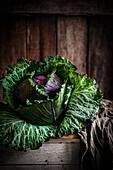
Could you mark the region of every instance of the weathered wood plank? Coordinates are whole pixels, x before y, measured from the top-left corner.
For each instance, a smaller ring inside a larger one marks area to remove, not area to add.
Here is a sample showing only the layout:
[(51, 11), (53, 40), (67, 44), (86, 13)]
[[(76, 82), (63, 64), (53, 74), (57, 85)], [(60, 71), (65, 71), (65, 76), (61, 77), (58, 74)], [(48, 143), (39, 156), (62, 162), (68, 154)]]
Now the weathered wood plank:
[(100, 88), (104, 94), (104, 98), (111, 99), (113, 99), (113, 92), (112, 88), (113, 84), (113, 27), (112, 20), (113, 22), (113, 17), (93, 17), (91, 18), (90, 29), (90, 36), (89, 55), (89, 75), (95, 79), (96, 79), (97, 82)]
[(61, 165), (65, 164), (68, 165), (75, 164), (79, 164), (79, 157), (80, 145), (80, 141), (77, 140), (79, 139), (68, 139), (67, 142), (63, 142), (66, 140), (64, 139), (61, 140), (51, 139), (52, 141), (44, 143), (43, 144), (41, 148), (37, 150), (28, 150), (27, 152), (19, 151), (15, 151), (11, 149), (4, 148), (1, 144), (0, 149), (0, 165), (13, 164), (23, 165), (27, 164), (31, 165), (32, 164), (41, 164), (45, 165), (50, 164), (48, 165), (54, 164)]
[[(22, 57), (26, 57), (26, 36), (25, 23), (25, 19), (20, 17), (1, 17), (0, 20), (0, 78), (2, 75), (6, 70), (6, 68), (8, 65), (16, 63), (17, 59), (18, 58)], [(2, 100), (1, 98), (0, 100)]]
[(39, 18), (35, 17), (31, 17), (27, 18), (27, 55), (28, 59), (39, 60), (40, 60), (40, 44), (41, 46), (40, 41), (40, 22)]
[(86, 18), (74, 17), (59, 17), (58, 20), (58, 55), (62, 55), (61, 56), (66, 58), (70, 61), (78, 68), (78, 72), (82, 74), (86, 73), (86, 53), (87, 35), (87, 27)]
[(16, 62), (17, 58), (22, 57), (26, 57), (26, 33), (25, 24), (25, 20), (22, 16), (22, 18), (18, 17), (9, 17), (5, 18), (0, 18), (0, 43), (1, 41), (0, 48), (0, 77), (5, 70), (6, 68), (9, 64), (14, 64)]
[(41, 17), (40, 22), (40, 38), (41, 36), (40, 43), (41, 48), (40, 51), (40, 55), (42, 60), (46, 60), (44, 59), (49, 55), (55, 56), (56, 54), (56, 21), (55, 17)]
[(28, 58), (31, 59), (44, 60), (48, 55), (52, 55), (55, 56), (56, 54), (56, 23), (55, 17), (49, 17), (43, 16), (41, 17), (29, 17), (27, 25), (27, 38), (28, 54)]
[(101, 0), (97, 1), (93, 0), (85, 0), (87, 1), (81, 0), (75, 0), (77, 1), (72, 0), (68, 1), (64, 0), (50, 0), (48, 1), (44, 0), (40, 0), (36, 1), (36, 0), (29, 1), (23, 0), (24, 1), (16, 0), (9, 1), (7, 0), (3, 1), (1, 0), (0, 3), (0, 10), (1, 12), (18, 13), (24, 13), (22, 14), (29, 13), (43, 13), (48, 14), (46, 13), (53, 14), (63, 14), (76, 15), (99, 14), (104, 14), (113, 15), (113, 1), (105, 1)]
[(30, 166), (26, 165), (24, 166), (0, 166), (0, 170), (54, 170), (52, 169), (57, 170), (79, 170), (79, 165), (28, 165)]
[(53, 143), (59, 143), (57, 144), (66, 143), (71, 143), (69, 144), (74, 143), (79, 144), (80, 142), (79, 136), (78, 139), (72, 138), (65, 138), (65, 136), (62, 137), (60, 138), (61, 137), (57, 138), (50, 138), (50, 140), (46, 142), (46, 144)]

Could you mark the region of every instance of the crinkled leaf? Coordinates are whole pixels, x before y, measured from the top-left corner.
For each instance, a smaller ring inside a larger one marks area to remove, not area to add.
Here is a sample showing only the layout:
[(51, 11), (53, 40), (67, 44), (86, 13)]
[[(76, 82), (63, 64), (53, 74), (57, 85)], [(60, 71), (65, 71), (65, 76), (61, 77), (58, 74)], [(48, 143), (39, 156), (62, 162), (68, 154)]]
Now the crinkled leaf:
[(95, 80), (94, 80), (90, 78), (86, 76), (88, 75), (81, 75), (77, 74), (79, 75), (75, 78), (75, 86), (70, 98), (69, 102), (67, 107), (65, 116), (63, 120), (58, 128), (58, 136), (67, 135), (71, 133), (74, 133), (76, 130), (81, 131), (83, 127), (84, 127), (88, 124), (89, 124), (92, 119), (95, 118), (98, 112), (100, 104), (100, 103), (98, 102), (102, 100), (102, 93), (100, 92)]
[(22, 150), (26, 151), (28, 147), (29, 148), (34, 149), (38, 149), (42, 144), (44, 142), (50, 137), (53, 136), (55, 136), (56, 131), (54, 130), (56, 129), (55, 126), (50, 125), (46, 126), (43, 126), (33, 125), (22, 120), (17, 116), (11, 112), (7, 111), (0, 111), (0, 141), (3, 145), (7, 146), (16, 150)]
[(75, 65), (74, 67), (74, 65), (70, 63), (70, 61), (66, 59), (61, 57), (62, 56), (58, 56), (52, 57), (54, 56), (48, 56), (45, 60), (46, 64), (45, 69), (44, 67), (46, 74), (47, 72), (49, 73), (53, 71), (54, 70), (56, 70), (56, 74), (63, 80), (67, 79), (70, 72), (75, 72), (77, 69)]
[(7, 69), (8, 72), (5, 75), (4, 73), (4, 77), (1, 81), (1, 83), (4, 89), (4, 101), (5, 101), (13, 108), (15, 108), (15, 103), (14, 94), (15, 88), (20, 80), (25, 76), (28, 71), (28, 69), (30, 66), (30, 61), (22, 58), (20, 59), (18, 59), (16, 64), (14, 65), (10, 65)]
[(15, 110), (18, 112), (18, 116), (19, 114), (22, 118), (23, 119), (28, 121), (34, 124), (41, 125), (45, 125), (52, 124), (53, 122), (53, 118), (52, 103), (51, 101), (44, 101), (46, 102), (38, 103), (33, 103), (32, 105), (28, 106), (20, 106)]
[(35, 88), (34, 88), (31, 86), (29, 81), (27, 80), (29, 79), (26, 79), (20, 83), (15, 89), (14, 96), (16, 100), (17, 105), (26, 105), (26, 100), (29, 99), (31, 101), (33, 101), (36, 96), (36, 92)]
[(58, 122), (62, 120), (62, 119), (65, 115), (65, 103), (64, 105), (65, 101), (65, 94), (66, 88), (66, 84), (67, 83), (63, 84), (61, 89), (59, 93), (58, 92), (58, 97), (52, 104), (52, 106), (54, 110), (55, 117), (55, 121)]

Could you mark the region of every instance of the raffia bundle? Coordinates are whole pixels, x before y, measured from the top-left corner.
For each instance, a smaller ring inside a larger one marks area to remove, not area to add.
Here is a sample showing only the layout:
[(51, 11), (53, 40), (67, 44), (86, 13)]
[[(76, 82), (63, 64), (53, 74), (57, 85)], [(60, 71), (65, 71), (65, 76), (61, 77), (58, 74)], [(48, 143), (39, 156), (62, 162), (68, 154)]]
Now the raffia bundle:
[(101, 103), (102, 104), (100, 108), (99, 113), (96, 118), (91, 124), (90, 126), (86, 128), (80, 133), (79, 134), (83, 142), (84, 147), (80, 149), (82, 150), (81, 164), (81, 169), (84, 170), (105, 170), (103, 169), (109, 170), (113, 170), (113, 102), (104, 99)]

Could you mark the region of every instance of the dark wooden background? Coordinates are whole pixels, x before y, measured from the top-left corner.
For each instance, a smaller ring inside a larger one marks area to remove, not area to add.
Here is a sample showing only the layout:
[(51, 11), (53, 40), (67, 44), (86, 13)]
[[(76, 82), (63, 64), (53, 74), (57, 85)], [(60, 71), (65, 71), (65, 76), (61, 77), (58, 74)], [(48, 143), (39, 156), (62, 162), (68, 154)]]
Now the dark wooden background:
[[(26, 1), (11, 0), (6, 2), (1, 0), (0, 3), (0, 77), (2, 77), (2, 73), (6, 71), (6, 67), (10, 64), (16, 63), (17, 58), (23, 57), (29, 59), (35, 59), (43, 61), (49, 55), (60, 55), (70, 60), (75, 65), (78, 67), (78, 73), (85, 74), (95, 79), (101, 90), (104, 94), (104, 98), (113, 100), (113, 26), (113, 1), (111, 0), (106, 1), (100, 0), (101, 1), (77, 0), (78, 1), (70, 0), (71, 1), (63, 0), (52, 0)], [(59, 141), (54, 139), (50, 143), (46, 144), (38, 151), (29, 151), (26, 153), (16, 152), (0, 147), (0, 168), (4, 170), (26, 169), (51, 170), (55, 169), (78, 170), (79, 168), (79, 152), (80, 144), (79, 139), (68, 139)], [(0, 100), (2, 100), (2, 95), (0, 95)]]
[(112, 91), (113, 83), (113, 16), (72, 16), (60, 15), (36, 14), (34, 15), (24, 16), (14, 15), (0, 16), (0, 74), (2, 77), (2, 73), (6, 71), (5, 70), (8, 65), (16, 63), (17, 58), (23, 57), (30, 59), (44, 60), (48, 55), (60, 55), (68, 59), (75, 65), (78, 67), (78, 72), (82, 74), (86, 73), (91, 77), (95, 79), (104, 94), (104, 98), (109, 99), (113, 99), (113, 89)]
[(6, 3), (1, 5), (0, 18), (0, 78), (9, 64), (14, 64), (18, 58), (22, 57), (30, 59), (44, 60), (48, 55), (60, 55), (68, 59), (75, 65), (78, 67), (78, 72), (82, 74), (86, 73), (91, 77), (95, 79), (104, 95), (104, 98), (113, 100), (113, 89), (112, 91), (113, 83), (113, 9), (113, 5), (112, 1), (106, 4), (106, 9), (103, 0), (99, 9), (99, 3), (95, 4), (92, 0), (90, 3), (81, 1), (67, 3), (67, 1), (61, 2), (57, 0), (47, 4), (45, 1), (40, 2), (34, 1), (34, 3), (27, 2), (29, 3), (18, 1), (14, 5), (14, 1), (10, 1), (10, 4)]

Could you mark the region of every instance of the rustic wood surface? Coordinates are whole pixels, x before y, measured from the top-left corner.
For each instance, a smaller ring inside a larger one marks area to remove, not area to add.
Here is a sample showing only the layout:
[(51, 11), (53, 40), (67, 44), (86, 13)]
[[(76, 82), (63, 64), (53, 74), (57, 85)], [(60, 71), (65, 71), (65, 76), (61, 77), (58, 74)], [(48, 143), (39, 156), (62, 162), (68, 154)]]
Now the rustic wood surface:
[(41, 48), (40, 51), (40, 55), (42, 60), (45, 61), (45, 58), (49, 55), (55, 56), (56, 54), (56, 18), (54, 17), (41, 17), (40, 22), (40, 44)]
[(26, 40), (27, 52), (27, 58), (30, 59), (36, 60), (40, 60), (40, 47), (41, 49), (40, 45), (41, 47), (40, 41), (40, 37), (41, 39), (40, 34), (40, 19), (36, 17), (29, 17), (28, 19), (27, 17), (26, 26), (26, 31), (27, 29), (26, 34), (26, 38), (27, 42)]
[(27, 165), (23, 166), (25, 165), (20, 166), (16, 166), (14, 165), (12, 166), (0, 166), (0, 170), (79, 170), (79, 165), (45, 165), (47, 166), (43, 165)]
[(45, 17), (41, 16), (43, 17), (29, 17), (27, 20), (27, 48), (28, 52), (27, 52), (29, 60), (30, 59), (44, 60), (48, 55), (52, 55), (55, 56), (56, 54), (56, 21), (55, 17)]
[[(89, 72), (89, 76), (95, 79), (104, 94), (104, 98), (113, 99), (113, 93), (112, 89), (113, 79), (112, 72), (113, 74), (113, 52), (112, 48), (113, 42), (113, 27), (112, 23), (113, 17), (108, 16), (94, 17), (89, 17), (88, 21), (86, 17), (66, 17), (57, 16), (57, 20), (55, 16), (29, 16), (25, 17), (21, 16), (10, 16), (6, 17), (0, 17), (0, 39), (1, 43), (0, 48), (0, 78), (5, 71), (6, 67), (10, 64), (16, 63), (17, 58), (24, 57), (24, 58), (33, 59), (43, 60), (44, 62), (46, 56), (51, 55), (55, 56), (57, 52), (57, 54), (67, 58), (75, 65), (78, 67), (78, 72), (82, 74)], [(0, 101), (2, 101), (2, 95), (0, 95)], [(0, 90), (2, 94), (2, 89), (0, 89)]]
[(113, 99), (113, 23), (112, 25), (113, 18), (111, 17), (92, 17), (90, 21), (90, 35), (89, 54), (89, 75), (95, 79), (96, 79), (97, 82), (100, 88), (104, 94), (104, 98), (109, 99)]
[(66, 58), (74, 64), (79, 69), (76, 71), (82, 74), (85, 74), (86, 72), (86, 55), (87, 45), (86, 47), (87, 41), (87, 27), (86, 18), (74, 17), (59, 17), (58, 20), (58, 55), (62, 55), (61, 56)]
[[(37, 150), (30, 150), (29, 148), (27, 152), (19, 151), (15, 151), (11, 149), (8, 149), (1, 145), (0, 146), (0, 165), (12, 165), (10, 164), (17, 165), (28, 165), (26, 164), (33, 165), (39, 164), (42, 165), (72, 165), (79, 164), (79, 160), (80, 144), (80, 140), (78, 139), (50, 139), (50, 141), (48, 142), (43, 143), (41, 147)], [(6, 158), (7, 156), (7, 160)]]
[(3, 72), (4, 72), (6, 68), (9, 64), (13, 64), (16, 63), (17, 58), (22, 57), (26, 57), (26, 40), (25, 21), (24, 17), (3, 17), (5, 18), (0, 18), (0, 51), (0, 77)]
[(16, 14), (23, 13), (23, 14), (34, 13), (56, 14), (60, 14), (79, 15), (89, 15), (100, 14), (104, 14), (113, 15), (113, 2), (112, 0), (106, 1), (101, 0), (97, 1), (93, 0), (85, 0), (87, 1), (81, 0), (69, 0), (71, 1), (63, 0), (50, 0), (48, 1), (44, 0), (40, 0), (36, 1), (36, 0), (29, 1), (23, 0), (24, 1), (16, 0), (9, 1), (7, 0), (1, 0), (0, 3), (0, 10), (3, 14), (3, 12)]
[[(0, 17), (0, 78), (5, 71), (6, 73), (6, 67), (7, 69), (8, 65), (15, 64), (17, 60), (17, 58), (22, 57), (26, 58), (26, 40), (25, 21), (24, 17)], [(0, 101), (2, 101), (2, 89), (0, 86)]]

